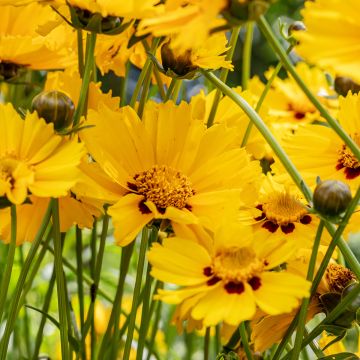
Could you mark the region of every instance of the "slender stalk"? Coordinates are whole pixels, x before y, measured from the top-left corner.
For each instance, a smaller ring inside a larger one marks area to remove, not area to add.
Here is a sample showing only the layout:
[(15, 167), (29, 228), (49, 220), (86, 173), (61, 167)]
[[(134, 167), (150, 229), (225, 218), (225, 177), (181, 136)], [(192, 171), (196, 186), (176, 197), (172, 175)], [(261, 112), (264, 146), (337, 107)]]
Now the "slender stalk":
[[(299, 313), (299, 317), (294, 346), (291, 358), (291, 360), (298, 360), (300, 355), (301, 345), (303, 338), (305, 326), (308, 307), (311, 298), (311, 294), (308, 298), (303, 299)], [(310, 283), (312, 281), (315, 269), (317, 256), (321, 238), (324, 226), (324, 222), (321, 220), (318, 227), (310, 259), (307, 274), (307, 279)]]
[(221, 343), (221, 337), (220, 326), (218, 323), (215, 328), (215, 340), (214, 338), (215, 346), (215, 350), (216, 354), (220, 353)]
[(171, 99), (172, 98), (172, 94), (174, 90), (175, 86), (179, 80), (175, 78), (172, 78), (172, 79), (168, 88), (168, 89), (166, 93), (165, 102)]
[[(150, 57), (147, 57), (147, 59), (144, 65), (139, 77), (136, 85), (130, 102), (130, 106), (134, 108), (139, 94), (147, 74), (150, 68), (150, 72), (151, 74), (151, 69), (150, 65), (152, 65), (152, 63)], [(160, 37), (153, 40), (153, 41), (151, 49), (151, 53), (154, 54), (158, 45), (160, 41)]]
[[(221, 94), (222, 94), (220, 89), (217, 89), (215, 94), (214, 101), (212, 105), (207, 123), (207, 127), (211, 127), (213, 125), (216, 114), (220, 99), (221, 99)], [(229, 44), (230, 48), (226, 56), (226, 60), (232, 60), (235, 51), (236, 45), (240, 31), (240, 27), (237, 27), (233, 29), (230, 39)], [(228, 77), (229, 69), (227, 69), (223, 68), (220, 73), (220, 80), (225, 83), (226, 83), (227, 77)]]
[(139, 296), (141, 287), (143, 271), (144, 267), (146, 251), (148, 242), (148, 228), (144, 227), (142, 234), (139, 254), (137, 271), (134, 289), (133, 295), (132, 308), (129, 317), (129, 323), (123, 356), (123, 360), (127, 360), (130, 358), (131, 346), (132, 341), (134, 332), (135, 322), (136, 318), (137, 306), (139, 302)]
[(83, 34), (81, 29), (77, 29), (77, 38), (78, 56), (78, 68), (81, 78), (83, 77), (84, 69), (84, 63), (83, 44)]
[(51, 214), (51, 205), (49, 204), (48, 208), (45, 214), (41, 225), (37, 233), (27, 256), (25, 260), (24, 265), (21, 270), (12, 299), (10, 306), (8, 317), (5, 328), (0, 345), (0, 360), (4, 360), (6, 359), (9, 340), (15, 325), (16, 318), (20, 309), (18, 307), (20, 299), (26, 280), (28, 274), (33, 260), (40, 245), (44, 234), (49, 222)]
[(58, 304), (59, 317), (60, 329), (61, 349), (62, 359), (66, 360), (71, 358), (70, 357), (68, 335), (69, 326), (68, 322), (67, 311), (67, 298), (64, 274), (63, 270), (62, 257), (62, 246), (60, 228), (59, 212), (59, 208), (58, 199), (51, 199), (52, 209), (53, 228), (54, 234), (54, 262), (57, 286)]
[[(258, 114), (268, 93), (274, 80), (275, 80), (280, 71), (282, 67), (282, 63), (280, 61), (275, 68), (274, 71), (271, 76), (267, 82), (263, 91), (256, 105), (255, 110)], [(250, 136), (252, 128), (253, 128), (253, 122), (249, 121), (248, 125), (243, 138), (242, 140), (241, 147), (245, 147)], [(294, 46), (290, 46), (287, 51), (287, 53), (290, 53)]]
[[(314, 340), (309, 343), (309, 345), (313, 352), (316, 354), (317, 358), (321, 358), (326, 356), (325, 355), (321, 350), (317, 342)], [(307, 330), (307, 328), (305, 325), (305, 329), (304, 333), (306, 337), (307, 335), (308, 337), (309, 333)]]
[(55, 282), (56, 277), (55, 276), (55, 269), (53, 269), (52, 275), (49, 284), (47, 292), (45, 296), (45, 297), (42, 309), (42, 315), (39, 327), (35, 341), (35, 345), (34, 352), (32, 358), (32, 360), (38, 360), (39, 356), (39, 353), (41, 345), (43, 338), (43, 332), (45, 324), (47, 319), (45, 315), (49, 310), (51, 300), (53, 293)]
[(219, 89), (236, 103), (243, 110), (258, 129), (275, 153), (295, 183), (304, 194), (307, 200), (310, 201), (312, 197), (310, 188), (305, 184), (300, 174), (278, 142), (259, 115), (256, 112), (244, 99), (219, 79), (213, 74), (209, 72), (203, 71), (203, 75), (208, 79)]
[(253, 360), (253, 358), (252, 354), (248, 340), (248, 337), (246, 329), (245, 322), (242, 322), (240, 325), (239, 330), (242, 344), (246, 355), (248, 360)]
[(86, 53), (85, 66), (83, 76), (78, 103), (75, 111), (73, 123), (74, 127), (78, 125), (80, 121), (81, 116), (84, 114), (85, 106), (87, 100), (87, 96), (89, 84), (91, 79), (91, 74), (93, 73), (94, 65), (94, 53), (96, 42), (96, 33), (91, 32), (87, 34), (86, 49)]
[(175, 102), (173, 103), (177, 103), (177, 102), (181, 88), (182, 88), (182, 81), (180, 78), (176, 83), (172, 94), (171, 97), (171, 99)]
[(16, 205), (12, 204), (10, 209), (11, 213), (11, 237), (6, 261), (6, 265), (5, 270), (2, 277), (0, 292), (0, 324), (1, 322), (4, 311), (4, 308), (6, 301), (8, 290), (12, 272), (15, 255), (16, 245), (17, 220)]
[(254, 22), (250, 21), (246, 23), (246, 32), (243, 50), (242, 65), (242, 89), (244, 90), (248, 89), (249, 82), (251, 74), (251, 68), (252, 46), (253, 38), (254, 26)]
[(209, 360), (210, 346), (210, 332), (211, 328), (209, 327), (207, 327), (205, 332), (204, 343), (204, 360)]
[[(95, 353), (97, 338), (96, 340), (95, 326), (94, 313), (95, 307), (91, 303), (88, 313), (86, 321), (84, 325), (84, 331), (83, 338), (85, 341), (87, 332), (90, 328), (90, 358), (91, 360), (95, 359)], [(90, 239), (90, 248), (91, 252), (90, 265), (90, 275), (94, 280), (95, 274), (96, 259), (97, 249), (97, 222), (95, 222), (92, 231)], [(92, 301), (94, 299), (93, 294), (93, 282), (90, 287), (90, 295)], [(89, 329), (86, 327), (89, 326)]]
[[(110, 317), (106, 331), (102, 339), (102, 341), (98, 355), (98, 358), (105, 358), (105, 354), (108, 349), (107, 348), (108, 342), (112, 339), (114, 340), (112, 342), (114, 349), (111, 349), (114, 353), (118, 350), (114, 348), (118, 346), (117, 341), (119, 334), (119, 326), (118, 324), (120, 315), (122, 299), (125, 281), (126, 276), (129, 266), (131, 257), (133, 252), (135, 240), (131, 243), (122, 249), (121, 259), (120, 264), (120, 271), (115, 299), (114, 300), (110, 300), (114, 305), (112, 309)], [(114, 327), (114, 333), (111, 338), (111, 334)]]
[(302, 90), (309, 99), (313, 104), (319, 111), (322, 117), (327, 121), (330, 126), (338, 135), (351, 150), (356, 158), (360, 161), (360, 149), (354, 140), (350, 137), (333, 117), (329, 113), (326, 109), (320, 102), (312, 93), (298, 74), (282, 46), (274, 34), (271, 28), (266, 20), (264, 16), (260, 16), (258, 21), (258, 25), (261, 31), (280, 59), (286, 69), (292, 76)]
[[(302, 341), (301, 348), (306, 346), (318, 336), (323, 332), (324, 326), (331, 323), (335, 320), (345, 311), (349, 304), (353, 302), (360, 293), (360, 284), (358, 284), (352, 291), (345, 296), (342, 300), (326, 317), (323, 321), (314, 328), (306, 338)], [(283, 359), (284, 360), (288, 359), (292, 354), (291, 350)]]
[(152, 70), (154, 65), (151, 63), (149, 66), (149, 68), (144, 81), (143, 87), (139, 104), (138, 111), (137, 111), (140, 118), (142, 118), (142, 117), (146, 102), (148, 98), (150, 88), (151, 84)]
[(127, 98), (126, 98), (129, 74), (130, 69), (131, 65), (130, 61), (128, 61), (125, 66), (125, 73), (123, 78), (121, 78), (120, 97), (120, 105), (121, 107), (125, 106), (127, 102)]

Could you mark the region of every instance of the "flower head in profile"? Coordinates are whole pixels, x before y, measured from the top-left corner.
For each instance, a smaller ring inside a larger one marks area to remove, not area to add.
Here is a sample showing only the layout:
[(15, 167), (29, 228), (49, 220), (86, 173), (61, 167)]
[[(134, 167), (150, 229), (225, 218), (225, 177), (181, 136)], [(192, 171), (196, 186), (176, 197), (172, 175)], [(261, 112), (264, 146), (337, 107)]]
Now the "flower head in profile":
[(334, 71), (336, 75), (349, 76), (359, 83), (360, 79), (360, 70), (358, 64), (358, 59), (360, 55), (360, 50), (358, 45), (360, 40), (360, 26), (358, 20), (358, 15), (360, 11), (360, 3), (356, 0), (349, 0), (345, 2), (338, 0), (317, 0), (313, 2), (311, 1), (305, 1), (305, 8), (302, 12), (307, 31), (303, 32), (297, 32), (296, 36), (299, 41), (299, 45), (296, 49), (298, 53), (310, 62), (329, 70)]
[(190, 224), (198, 223), (208, 228), (216, 227), (220, 217), (230, 211), (236, 211), (242, 202), (256, 198), (257, 180), (260, 174), (260, 168), (258, 163), (250, 160), (244, 149), (237, 148), (234, 142), (234, 132), (223, 125), (217, 125), (207, 130), (202, 121), (196, 118), (196, 111), (190, 104), (182, 103), (178, 106), (171, 102), (160, 104), (149, 102), (145, 110), (143, 121), (140, 120), (134, 110), (128, 107), (121, 108), (120, 111), (113, 111), (105, 106), (99, 107), (98, 111), (88, 111), (87, 124), (96, 126), (80, 132), (92, 156), (112, 179), (123, 188), (124, 194), (109, 210), (115, 227), (115, 237), (120, 245), (125, 245), (132, 241), (144, 225), (155, 219), (168, 219), (175, 223)]
[[(329, 179), (345, 181), (352, 189), (356, 189), (360, 182), (360, 162), (332, 129), (326, 126), (318, 125), (309, 125), (300, 129), (293, 135), (284, 140), (284, 148), (297, 167), (301, 172), (305, 180), (310, 182), (311, 185), (315, 185), (316, 177), (320, 176), (321, 180), (327, 180)], [(346, 98), (340, 97), (339, 101), (340, 105), (338, 118), (341, 125), (351, 138), (360, 146), (360, 99), (359, 95), (349, 93)]]
[(30, 193), (40, 197), (57, 197), (66, 195), (68, 190), (75, 184), (79, 177), (78, 165), (84, 152), (83, 145), (74, 140), (69, 140), (55, 134), (53, 124), (46, 124), (44, 120), (38, 117), (36, 113), (28, 113), (23, 121), (11, 104), (0, 105), (0, 196), (4, 196), (11, 202), (15, 204), (22, 204)]
[(271, 241), (267, 242), (253, 240), (251, 231), (251, 227), (240, 224), (233, 223), (220, 226), (214, 236), (187, 239), (178, 237), (171, 237), (164, 240), (162, 244), (154, 243), (148, 254), (148, 259), (152, 266), (151, 275), (164, 282), (182, 286), (178, 290), (159, 290), (157, 297), (167, 303), (176, 304), (182, 303), (183, 310), (188, 309), (193, 320), (201, 320), (204, 326), (211, 326), (223, 322), (227, 324), (236, 326), (242, 321), (252, 319), (258, 306), (265, 313), (274, 315), (289, 312), (298, 305), (300, 299), (308, 294), (310, 284), (300, 277), (283, 271), (277, 272), (271, 270), (285, 262), (289, 256), (291, 247), (288, 242)]

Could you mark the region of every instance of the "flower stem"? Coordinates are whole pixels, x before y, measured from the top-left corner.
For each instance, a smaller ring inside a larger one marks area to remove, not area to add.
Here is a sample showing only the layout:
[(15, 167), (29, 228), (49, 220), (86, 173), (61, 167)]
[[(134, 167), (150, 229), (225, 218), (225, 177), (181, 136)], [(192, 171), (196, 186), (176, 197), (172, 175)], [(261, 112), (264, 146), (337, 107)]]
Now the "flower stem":
[[(300, 356), (302, 342), (304, 333), (308, 307), (311, 298), (311, 294), (308, 298), (303, 299), (299, 313), (299, 317), (294, 346), (292, 353), (291, 360), (298, 360)], [(307, 279), (310, 283), (312, 281), (315, 269), (317, 255), (324, 226), (323, 220), (321, 220), (318, 227), (310, 259), (307, 274)]]
[(96, 42), (96, 33), (91, 32), (87, 35), (86, 48), (86, 54), (85, 65), (82, 82), (80, 92), (78, 103), (75, 111), (73, 123), (73, 128), (79, 124), (81, 116), (83, 115), (85, 110), (85, 106), (87, 99), (88, 89), (91, 78), (91, 74), (93, 73), (94, 67), (94, 53)]
[(2, 277), (0, 292), (0, 324), (1, 322), (4, 311), (4, 308), (6, 301), (10, 280), (12, 272), (15, 255), (16, 245), (17, 218), (16, 205), (12, 204), (10, 208), (11, 214), (11, 237), (6, 261), (6, 265), (5, 270)]
[(84, 70), (84, 66), (83, 41), (83, 34), (81, 29), (77, 29), (77, 38), (78, 56), (78, 68), (81, 79), (83, 76)]
[(252, 46), (253, 38), (254, 26), (254, 22), (250, 21), (246, 23), (246, 32), (243, 50), (242, 65), (242, 89), (244, 90), (248, 89), (249, 82), (251, 74), (251, 68)]
[(258, 25), (261, 31), (280, 59), (286, 69), (292, 76), (302, 90), (309, 99), (313, 104), (319, 111), (322, 117), (327, 121), (330, 126), (338, 135), (351, 150), (357, 159), (360, 160), (360, 149), (356, 143), (344, 130), (334, 118), (330, 115), (326, 109), (315, 96), (314, 96), (300, 76), (297, 73), (291, 61), (270, 27), (264, 16), (260, 16), (258, 21)]
[(243, 98), (224, 83), (213, 74), (209, 72), (203, 71), (203, 75), (219, 89), (236, 103), (248, 116), (268, 143), (287, 171), (295, 183), (304, 194), (307, 200), (310, 201), (312, 197), (310, 188), (305, 184), (300, 174), (278, 142), (259, 115), (257, 113)]
[(141, 287), (142, 279), (143, 272), (144, 268), (146, 251), (148, 243), (148, 228), (145, 226), (142, 233), (140, 248), (138, 260), (138, 264), (136, 277), (133, 295), (132, 308), (129, 317), (129, 322), (126, 341), (123, 356), (123, 360), (128, 360), (130, 357), (131, 347), (134, 331), (137, 309), (139, 301), (139, 296)]
[(210, 344), (210, 332), (211, 328), (209, 327), (207, 327), (205, 332), (204, 343), (204, 360), (209, 360)]
[(175, 78), (172, 78), (172, 79), (166, 93), (165, 102), (171, 99), (172, 97), (173, 92), (176, 84), (179, 80)]
[(138, 114), (141, 119), (142, 117), (147, 99), (148, 99), (149, 92), (151, 84), (152, 70), (154, 66), (152, 63), (150, 63), (144, 82), (140, 100), (138, 110)]
[[(216, 114), (221, 97), (222, 93), (220, 89), (217, 89), (215, 95), (214, 99), (207, 123), (207, 127), (211, 127), (213, 125)], [(226, 56), (226, 60), (232, 60), (235, 51), (236, 45), (240, 31), (240, 27), (235, 27), (232, 32), (229, 42), (229, 46), (230, 48)], [(229, 69), (223, 68), (220, 73), (220, 80), (226, 83), (227, 77), (228, 77)]]
[(41, 225), (37, 233), (27, 256), (25, 260), (24, 265), (21, 270), (11, 302), (7, 321), (0, 345), (0, 360), (5, 360), (7, 356), (7, 352), (10, 336), (14, 328), (16, 320), (19, 310), (19, 303), (20, 299), (26, 280), (28, 274), (33, 260), (40, 245), (44, 234), (49, 222), (51, 214), (51, 204), (49, 204), (48, 208), (45, 214)]
[(52, 209), (53, 228), (54, 236), (54, 262), (56, 278), (58, 299), (59, 322), (60, 326), (61, 349), (62, 359), (66, 360), (71, 358), (70, 357), (69, 349), (68, 332), (67, 301), (67, 297), (64, 274), (62, 260), (62, 245), (60, 229), (59, 210), (59, 206), (58, 199), (51, 199)]
[(248, 360), (253, 360), (253, 358), (252, 354), (248, 340), (248, 337), (245, 325), (245, 322), (242, 322), (239, 327), (239, 330), (242, 344)]

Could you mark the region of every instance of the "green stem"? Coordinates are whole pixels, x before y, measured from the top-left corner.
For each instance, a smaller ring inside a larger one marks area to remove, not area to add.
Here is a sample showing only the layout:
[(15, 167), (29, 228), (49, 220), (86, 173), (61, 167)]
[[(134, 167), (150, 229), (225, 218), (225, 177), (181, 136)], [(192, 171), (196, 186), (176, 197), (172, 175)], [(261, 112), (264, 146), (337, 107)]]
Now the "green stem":
[(240, 324), (239, 330), (242, 344), (246, 355), (248, 360), (253, 360), (253, 358), (252, 354), (248, 340), (248, 337), (245, 325), (245, 321)]
[(53, 228), (54, 234), (54, 262), (57, 286), (58, 304), (59, 317), (60, 329), (61, 349), (62, 359), (66, 360), (70, 359), (69, 345), (68, 338), (68, 331), (69, 327), (67, 315), (67, 297), (65, 283), (62, 260), (62, 246), (60, 228), (59, 212), (59, 208), (58, 199), (51, 199), (52, 209)]
[(86, 55), (84, 73), (81, 86), (78, 104), (76, 108), (74, 116), (73, 127), (77, 126), (79, 124), (81, 116), (83, 115), (85, 110), (85, 106), (87, 99), (88, 89), (91, 77), (94, 67), (94, 53), (96, 42), (96, 33), (90, 32), (87, 36)]
[(209, 360), (210, 346), (210, 332), (211, 328), (209, 327), (207, 327), (205, 332), (204, 343), (204, 360)]
[(236, 103), (246, 114), (254, 124), (270, 146), (285, 168), (295, 183), (304, 194), (309, 203), (312, 197), (310, 188), (305, 184), (300, 174), (291, 161), (276, 139), (272, 134), (264, 122), (254, 109), (238, 94), (235, 92), (213, 74), (209, 72), (203, 71), (203, 75), (208, 79), (219, 89)]
[[(81, 229), (76, 225), (76, 252), (77, 274), (77, 283), (78, 297), (79, 305), (80, 329), (83, 333), (85, 319), (84, 310), (84, 299), (83, 274), (83, 263), (82, 254), (83, 250), (82, 233)], [(83, 346), (85, 350), (85, 342), (83, 338)]]
[(126, 97), (127, 91), (128, 80), (129, 76), (129, 72), (131, 65), (130, 61), (128, 61), (125, 66), (125, 72), (124, 77), (121, 78), (120, 97), (120, 106), (122, 107), (126, 105), (127, 101)]
[[(259, 99), (255, 108), (256, 113), (257, 112), (258, 114), (268, 93), (270, 89), (273, 82), (282, 68), (282, 64), (280, 61), (275, 68), (274, 71), (271, 76), (267, 82), (263, 91)], [(250, 136), (252, 128), (253, 128), (253, 122), (249, 121), (248, 125), (246, 130), (242, 141), (241, 146), (242, 147), (246, 146), (248, 140)], [(287, 51), (287, 53), (290, 53), (294, 46), (290, 46)]]
[(174, 90), (175, 86), (179, 80), (175, 78), (172, 78), (172, 79), (166, 93), (165, 102), (170, 100), (172, 98), (172, 94)]
[[(300, 308), (299, 317), (294, 346), (291, 358), (291, 360), (298, 360), (300, 355), (302, 342), (304, 333), (307, 314), (308, 308), (310, 301), (311, 295), (303, 300)], [(310, 283), (312, 281), (315, 269), (317, 256), (321, 238), (324, 226), (324, 222), (321, 220), (318, 227), (310, 259), (308, 269), (307, 275), (307, 279)]]
[[(84, 330), (83, 339), (86, 339), (86, 334), (90, 328), (90, 358), (91, 360), (95, 359), (96, 339), (95, 327), (94, 312), (95, 309), (94, 304), (90, 304), (90, 307), (88, 312), (86, 321), (84, 325)], [(95, 276), (95, 272), (97, 249), (97, 221), (94, 221), (93, 227), (90, 239), (90, 246), (91, 256), (89, 264), (90, 264), (90, 275), (93, 280)], [(90, 296), (92, 301), (92, 295), (94, 290), (93, 285), (93, 281), (90, 286)]]
[(6, 265), (5, 270), (2, 277), (0, 292), (0, 324), (1, 322), (4, 311), (4, 308), (6, 301), (8, 290), (12, 272), (15, 255), (16, 245), (17, 218), (16, 209), (16, 205), (11, 205), (10, 212), (11, 210), (11, 237), (6, 261)]
[[(105, 358), (105, 354), (108, 349), (107, 344), (113, 338), (111, 351), (114, 353), (117, 352), (117, 347), (118, 345), (117, 340), (119, 337), (119, 320), (122, 302), (125, 280), (126, 276), (129, 266), (134, 247), (134, 241), (127, 246), (122, 249), (120, 264), (120, 270), (118, 282), (117, 289), (114, 300), (110, 300), (114, 305), (112, 309), (110, 317), (106, 331), (102, 339), (102, 341), (98, 355), (98, 358)], [(111, 334), (114, 327), (114, 333), (112, 337)]]
[(249, 82), (251, 74), (251, 68), (252, 46), (253, 38), (254, 26), (254, 22), (250, 21), (246, 23), (246, 32), (243, 50), (242, 65), (242, 89), (244, 90), (248, 89)]
[(133, 295), (132, 306), (131, 311), (129, 317), (129, 323), (125, 345), (123, 356), (123, 360), (128, 360), (130, 357), (131, 347), (134, 331), (137, 309), (141, 287), (143, 272), (144, 268), (146, 251), (148, 243), (148, 228), (144, 227), (142, 234), (140, 247), (136, 277)]
[[(213, 125), (217, 110), (221, 97), (221, 90), (217, 89), (215, 94), (214, 101), (212, 105), (207, 123), (207, 127), (211, 127)], [(236, 45), (240, 31), (240, 27), (237, 27), (233, 29), (229, 42), (229, 46), (230, 48), (227, 54), (226, 59), (227, 60), (232, 60), (235, 51)], [(229, 69), (223, 68), (220, 73), (220, 80), (225, 83), (226, 83), (227, 77), (228, 77)]]
[(4, 332), (2, 338), (0, 346), (0, 360), (6, 360), (7, 352), (10, 336), (14, 328), (17, 315), (19, 310), (19, 303), (20, 299), (26, 280), (28, 274), (32, 263), (38, 249), (40, 245), (44, 234), (49, 222), (51, 214), (51, 205), (49, 204), (48, 208), (45, 214), (41, 225), (37, 233), (27, 256), (23, 267), (22, 267), (10, 305), (9, 313)]
[(172, 93), (171, 98), (172, 99), (174, 103), (178, 103), (177, 102), (181, 88), (182, 88), (182, 81), (180, 78), (176, 83), (174, 89)]
[(54, 269), (50, 280), (47, 292), (45, 296), (45, 297), (42, 309), (42, 315), (40, 323), (35, 342), (35, 347), (34, 352), (32, 358), (32, 360), (38, 360), (39, 356), (39, 353), (41, 345), (43, 338), (43, 333), (44, 327), (46, 323), (47, 317), (44, 315), (47, 314), (49, 310), (52, 296), (54, 288), (56, 276), (55, 278), (55, 269)]
[[(147, 74), (150, 68), (150, 72), (151, 74), (151, 69), (150, 65), (152, 65), (152, 62), (149, 56), (148, 56), (141, 72), (136, 85), (130, 102), (130, 106), (134, 108), (139, 94)], [(153, 41), (151, 49), (151, 53), (154, 54), (158, 45), (160, 41), (160, 37), (153, 40)]]
[(81, 29), (77, 29), (77, 38), (78, 56), (78, 68), (81, 79), (83, 77), (84, 69), (84, 63), (83, 44), (83, 34)]
[[(302, 341), (301, 348), (306, 346), (318, 336), (322, 333), (325, 325), (330, 324), (340, 316), (352, 302), (356, 299), (360, 292), (360, 284), (358, 284), (352, 291), (345, 296), (342, 300), (326, 317), (323, 321), (314, 328), (306, 338)], [(292, 355), (292, 351), (286, 355), (282, 360), (288, 359)]]
[(139, 105), (137, 113), (141, 119), (144, 111), (145, 105), (147, 101), (151, 84), (152, 70), (154, 65), (151, 63), (149, 66), (148, 71), (145, 78), (143, 86), (140, 100)]
[[(325, 357), (325, 355), (321, 350), (319, 347), (319, 346), (315, 340), (309, 343), (309, 345), (313, 352), (316, 354), (317, 358), (321, 358)], [(309, 331), (308, 333), (307, 329), (305, 325), (305, 329), (304, 333), (306, 337), (307, 336), (309, 335)]]
[(291, 74), (294, 79), (305, 94), (313, 104), (319, 111), (322, 117), (327, 121), (330, 126), (338, 135), (351, 150), (357, 159), (360, 160), (360, 149), (354, 140), (350, 137), (333, 117), (329, 113), (323, 105), (319, 101), (316, 96), (314, 96), (300, 76), (299, 76), (290, 60), (285, 51), (271, 29), (264, 16), (260, 16), (258, 23), (259, 28), (282, 62), (287, 71)]

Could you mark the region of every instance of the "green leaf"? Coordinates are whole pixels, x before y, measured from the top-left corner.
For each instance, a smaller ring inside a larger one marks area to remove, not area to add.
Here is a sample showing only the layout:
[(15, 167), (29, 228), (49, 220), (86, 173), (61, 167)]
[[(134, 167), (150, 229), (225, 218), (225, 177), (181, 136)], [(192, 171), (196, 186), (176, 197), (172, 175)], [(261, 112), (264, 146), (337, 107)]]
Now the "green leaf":
[(359, 358), (359, 357), (352, 353), (348, 352), (342, 352), (344, 353), (340, 353), (319, 358), (319, 360), (358, 360)]

